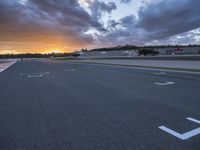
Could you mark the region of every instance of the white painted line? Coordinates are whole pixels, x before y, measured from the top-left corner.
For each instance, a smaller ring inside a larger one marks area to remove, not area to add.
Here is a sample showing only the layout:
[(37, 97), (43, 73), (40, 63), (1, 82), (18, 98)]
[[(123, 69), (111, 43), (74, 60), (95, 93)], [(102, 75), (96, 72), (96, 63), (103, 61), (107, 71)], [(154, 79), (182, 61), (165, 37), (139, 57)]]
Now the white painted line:
[(182, 140), (186, 140), (190, 138), (199, 134), (200, 134), (200, 127), (185, 133), (181, 134), (168, 128), (164, 126), (160, 126), (159, 129), (160, 129), (178, 138)]
[(7, 69), (16, 63), (17, 62), (12, 62), (10, 65), (3, 69), (6, 70)]
[(200, 124), (200, 120), (195, 119), (190, 117), (186, 118), (186, 119), (194, 122), (198, 124)]
[(42, 74), (40, 75), (50, 74), (50, 72), (44, 72), (40, 73), (27, 73), (30, 75), (35, 75)]
[(181, 136), (182, 135), (164, 126), (160, 126), (159, 129), (160, 129), (178, 138), (183, 140)]
[[(200, 127), (197, 128), (190, 131), (186, 132), (182, 134), (179, 133), (175, 131), (164, 126), (161, 126), (158, 128), (178, 138), (182, 140), (186, 140), (195, 136), (199, 134), (200, 134)], [(189, 118), (185, 118), (196, 123), (200, 124), (200, 121), (193, 118), (187, 117)]]
[(4, 71), (16, 63), (17, 62), (12, 62), (11, 64), (4, 68), (2, 68), (0, 69), (0, 73)]
[(64, 71), (69, 72), (73, 72), (77, 70), (73, 69), (65, 69)]
[(156, 72), (153, 74), (158, 75), (163, 75), (167, 73), (163, 72)]
[(163, 83), (155, 82), (154, 84), (163, 86), (167, 85), (171, 85), (176, 83), (175, 82), (167, 81)]
[(50, 74), (50, 72), (46, 72), (42, 73), (22, 73), (18, 74), (21, 76), (26, 75), (24, 76), (33, 75), (41, 75)]
[(43, 77), (43, 75), (28, 75), (28, 78), (36, 78)]

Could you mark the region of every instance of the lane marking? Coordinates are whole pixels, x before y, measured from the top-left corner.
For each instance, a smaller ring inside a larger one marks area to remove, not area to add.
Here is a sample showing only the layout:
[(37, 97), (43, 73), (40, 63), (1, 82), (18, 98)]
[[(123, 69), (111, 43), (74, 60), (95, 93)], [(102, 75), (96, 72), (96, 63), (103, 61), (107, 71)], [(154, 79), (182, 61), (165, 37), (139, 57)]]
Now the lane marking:
[(46, 72), (42, 73), (20, 73), (20, 76), (24, 76), (23, 75), (25, 76), (32, 75), (43, 75), (50, 74), (50, 72)]
[[(186, 140), (191, 138), (199, 134), (200, 134), (200, 127), (197, 128), (190, 131), (186, 132), (182, 134), (179, 133), (175, 131), (164, 126), (161, 126), (158, 128), (178, 138), (182, 140)], [(195, 119), (190, 117), (186, 118), (186, 119), (196, 123), (199, 124), (200, 124), (200, 120)]]
[(0, 69), (0, 73), (4, 71), (16, 63), (16, 60), (15, 62), (11, 62), (11, 64), (10, 64), (4, 68), (2, 68)]
[(41, 75), (28, 75), (28, 78), (36, 78), (43, 77), (43, 75), (39, 74)]
[(40, 75), (50, 74), (50, 72), (44, 72), (40, 73), (28, 73), (28, 75), (35, 75), (42, 74)]
[(186, 118), (186, 119), (194, 122), (198, 124), (200, 124), (200, 120), (195, 119), (190, 117)]
[(163, 86), (167, 85), (171, 85), (176, 83), (175, 82), (167, 81), (163, 83), (155, 82), (154, 84)]
[(73, 69), (66, 69), (63, 71), (68, 72), (73, 72), (77, 70)]
[(158, 75), (163, 75), (167, 73), (163, 72), (156, 72), (153, 74)]

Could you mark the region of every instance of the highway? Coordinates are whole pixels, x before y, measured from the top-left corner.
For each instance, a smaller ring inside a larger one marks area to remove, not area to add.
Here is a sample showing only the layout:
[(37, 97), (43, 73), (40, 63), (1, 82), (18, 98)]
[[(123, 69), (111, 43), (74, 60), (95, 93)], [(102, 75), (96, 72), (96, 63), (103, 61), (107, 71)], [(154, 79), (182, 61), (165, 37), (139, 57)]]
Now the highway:
[(69, 62), (45, 60), (26, 60), (17, 63), (0, 73), (0, 150), (200, 150), (200, 75), (165, 71), (138, 69), (122, 67), (107, 66), (91, 64), (81, 64)]

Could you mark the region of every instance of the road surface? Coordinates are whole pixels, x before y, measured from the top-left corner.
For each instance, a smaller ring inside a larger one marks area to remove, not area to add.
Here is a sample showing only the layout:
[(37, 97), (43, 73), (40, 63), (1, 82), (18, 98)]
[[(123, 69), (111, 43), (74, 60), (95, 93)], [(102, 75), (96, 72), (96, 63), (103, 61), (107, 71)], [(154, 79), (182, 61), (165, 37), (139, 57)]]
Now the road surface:
[(41, 60), (39, 61), (24, 61), (16, 63), (0, 74), (0, 149), (3, 150), (200, 150), (200, 125), (198, 121), (200, 120), (200, 76), (198, 75), (148, 70), (141, 70), (122, 67), (105, 66), (89, 64), (78, 64), (67, 62)]
[(200, 71), (200, 61), (187, 61), (173, 60), (175, 61), (169, 60), (140, 60), (122, 59), (86, 59), (84, 60), (70, 60), (72, 61), (86, 63), (92, 63), (105, 64), (122, 65), (132, 66), (145, 67), (153, 67), (173, 69), (173, 68), (179, 70), (177, 69), (187, 70)]

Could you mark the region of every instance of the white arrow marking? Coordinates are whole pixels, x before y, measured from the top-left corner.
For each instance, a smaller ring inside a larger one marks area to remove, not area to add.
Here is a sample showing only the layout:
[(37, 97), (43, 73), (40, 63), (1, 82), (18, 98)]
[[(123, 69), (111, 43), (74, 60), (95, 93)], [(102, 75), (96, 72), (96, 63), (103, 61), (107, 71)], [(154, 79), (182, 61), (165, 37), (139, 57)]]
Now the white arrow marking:
[[(178, 138), (182, 140), (186, 140), (190, 138), (199, 134), (200, 134), (200, 127), (187, 132), (182, 134), (179, 133), (164, 126), (161, 126), (158, 128)], [(189, 118), (185, 118), (196, 123), (200, 124), (200, 120), (197, 120), (193, 118), (187, 117)]]
[(43, 77), (43, 75), (28, 75), (28, 78), (36, 78)]
[(156, 85), (162, 85), (160, 86), (169, 85), (175, 84), (175, 82), (167, 81), (164, 83), (155, 82)]
[[(40, 73), (27, 73), (30, 75), (41, 75), (50, 74), (50, 72), (44, 72)], [(25, 73), (25, 75), (26, 75), (26, 74)]]
[(74, 69), (67, 69), (63, 71), (69, 72), (73, 72), (77, 70)]
[(164, 72), (156, 72), (153, 74), (158, 75), (162, 75), (167, 73)]
[(42, 73), (20, 73), (20, 76), (24, 76), (22, 75), (30, 77), (34, 76), (38, 76), (42, 75), (43, 76), (47, 74), (50, 74), (50, 72), (46, 72)]

